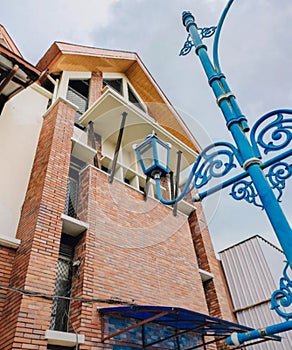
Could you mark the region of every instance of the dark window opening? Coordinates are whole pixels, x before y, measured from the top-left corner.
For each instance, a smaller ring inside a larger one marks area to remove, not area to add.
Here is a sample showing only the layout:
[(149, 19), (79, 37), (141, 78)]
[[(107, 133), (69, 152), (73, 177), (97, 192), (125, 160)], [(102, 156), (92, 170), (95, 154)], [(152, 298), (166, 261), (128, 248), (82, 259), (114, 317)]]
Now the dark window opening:
[(67, 189), (64, 213), (69, 216), (75, 218), (77, 218), (78, 203), (79, 181), (79, 174), (81, 170), (81, 169), (87, 164), (82, 161), (72, 155), (71, 154), (71, 158), (68, 178), (67, 181)]
[(75, 115), (75, 124), (80, 125), (79, 120), (82, 114), (86, 111), (88, 107), (89, 87), (90, 80), (69, 80), (67, 95), (67, 99), (78, 107), (78, 110)]
[[(46, 77), (42, 80), (42, 85), (44, 88), (52, 93), (54, 93), (55, 85), (51, 80)], [(50, 77), (54, 80), (60, 79), (60, 74), (50, 74)]]
[(128, 95), (129, 101), (139, 108), (140, 109), (145, 112), (145, 109), (134, 92), (128, 84)]
[(74, 248), (78, 240), (78, 239), (68, 235), (62, 234), (57, 265), (57, 268), (55, 284), (54, 296), (51, 313), (50, 329), (61, 331), (68, 331), (68, 325), (70, 305), (70, 300), (72, 284), (72, 266), (74, 254)]
[(126, 178), (124, 178), (124, 181), (125, 183), (130, 185), (130, 180)]
[(120, 94), (123, 95), (123, 80), (121, 79), (103, 79), (103, 87), (107, 86), (111, 87)]
[(101, 170), (107, 173), (110, 173), (110, 170), (106, 167), (102, 165), (101, 168)]
[(49, 344), (47, 347), (48, 350), (76, 350), (76, 346), (70, 347), (65, 346), (53, 345)]

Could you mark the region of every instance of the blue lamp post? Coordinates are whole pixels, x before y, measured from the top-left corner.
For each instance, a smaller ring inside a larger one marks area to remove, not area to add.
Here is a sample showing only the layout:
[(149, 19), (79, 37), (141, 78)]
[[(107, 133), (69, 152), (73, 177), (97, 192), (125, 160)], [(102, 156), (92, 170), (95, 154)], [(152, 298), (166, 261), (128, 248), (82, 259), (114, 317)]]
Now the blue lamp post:
[[(190, 52), (193, 46), (202, 65), (219, 107), (226, 121), (226, 125), (234, 140), (234, 144), (226, 142), (217, 142), (206, 147), (197, 158), (193, 165), (189, 176), (179, 196), (171, 200), (166, 200), (162, 197), (160, 187), (160, 176), (166, 174), (169, 166), (164, 163), (162, 171), (151, 172), (155, 180), (157, 195), (160, 201), (165, 204), (173, 204), (182, 199), (195, 188), (197, 192), (192, 201), (198, 201), (223, 188), (231, 185), (231, 194), (233, 198), (239, 200), (243, 199), (265, 210), (287, 259), (287, 263), (280, 281), (280, 288), (273, 293), (271, 299), (271, 307), (282, 317), (287, 321), (267, 327), (263, 330), (256, 330), (252, 333), (234, 335), (226, 339), (228, 345), (239, 345), (248, 340), (258, 338), (292, 329), (292, 314), (280, 308), (292, 305), (292, 282), (287, 275), (287, 269), (292, 267), (292, 230), (278, 202), (285, 186), (285, 182), (292, 174), (292, 165), (284, 162), (285, 158), (292, 155), (291, 143), (292, 139), (292, 109), (281, 109), (272, 111), (259, 118), (253, 127), (249, 128), (247, 119), (242, 113), (220, 67), (218, 55), (218, 47), (220, 32), (226, 16), (234, 0), (229, 0), (224, 10), (217, 27), (199, 28), (193, 15), (189, 12), (184, 12), (182, 16), (183, 23), (188, 33), (188, 37), (180, 54), (185, 55)], [(242, 167), (241, 173), (224, 180), (221, 184), (204, 191), (200, 190), (213, 178), (226, 177), (236, 167)], [(155, 142), (147, 140), (135, 149), (145, 175), (149, 175), (150, 168), (144, 164), (141, 152), (146, 143), (149, 147), (164, 143), (155, 138)], [(207, 47), (202, 40), (209, 37), (215, 33), (212, 63), (207, 52)], [(146, 151), (154, 156), (154, 164), (160, 162), (156, 159), (157, 151)], [(274, 155), (264, 162), (263, 155)]]

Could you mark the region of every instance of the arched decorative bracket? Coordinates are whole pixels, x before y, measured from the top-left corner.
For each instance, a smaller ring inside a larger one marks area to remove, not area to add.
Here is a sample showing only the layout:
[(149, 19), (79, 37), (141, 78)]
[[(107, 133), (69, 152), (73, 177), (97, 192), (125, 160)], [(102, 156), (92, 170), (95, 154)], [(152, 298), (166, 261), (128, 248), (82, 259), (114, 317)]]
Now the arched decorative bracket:
[(192, 171), (193, 183), (192, 188), (200, 188), (207, 184), (212, 178), (219, 178), (224, 176), (228, 174), (232, 169), (237, 167), (237, 164), (235, 162), (235, 158), (241, 163), (239, 154), (237, 149), (231, 144), (227, 142), (217, 142), (206, 147), (199, 155), (193, 167)]
[(164, 204), (171, 205), (181, 200), (182, 199), (195, 188), (199, 189), (208, 184), (211, 179), (224, 177), (231, 172), (231, 170), (237, 167), (237, 163), (242, 165), (241, 157), (236, 147), (228, 142), (216, 142), (206, 147), (198, 156), (192, 167), (191, 171), (185, 184), (180, 194), (175, 198), (171, 200), (165, 200), (162, 196), (160, 186), (160, 175), (156, 174), (155, 178), (157, 195), (158, 199)]
[(263, 206), (258, 197), (258, 194), (256, 189), (252, 181), (242, 180), (233, 184), (231, 190), (230, 195), (236, 200), (244, 200), (259, 207), (263, 209)]
[(260, 149), (265, 154), (276, 151), (279, 151), (289, 146), (291, 142), (292, 138), (292, 110), (288, 109), (279, 109), (270, 112), (261, 117), (255, 124), (251, 129), (250, 138), (251, 143), (257, 157), (261, 158), (261, 154)]
[(276, 311), (276, 313), (287, 321), (292, 319), (292, 312), (288, 312), (288, 311), (284, 309), (292, 305), (292, 282), (288, 275), (287, 271), (289, 267), (289, 263), (287, 261), (283, 271), (283, 277), (281, 277), (279, 284), (279, 289), (273, 292), (272, 296), (271, 297), (271, 309)]

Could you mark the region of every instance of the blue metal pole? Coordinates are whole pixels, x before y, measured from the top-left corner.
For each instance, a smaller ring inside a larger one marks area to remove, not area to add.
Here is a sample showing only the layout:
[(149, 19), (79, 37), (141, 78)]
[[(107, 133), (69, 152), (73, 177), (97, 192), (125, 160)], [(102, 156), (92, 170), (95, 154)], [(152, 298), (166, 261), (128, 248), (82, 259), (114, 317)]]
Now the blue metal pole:
[(233, 345), (238, 346), (242, 344), (247, 341), (254, 340), (252, 339), (264, 338), (267, 336), (272, 336), (276, 334), (284, 332), (292, 329), (292, 321), (288, 321), (281, 323), (265, 327), (265, 328), (253, 330), (249, 332), (245, 333), (234, 333), (226, 339), (227, 346), (228, 345)]
[(268, 217), (285, 254), (291, 268), (292, 268), (292, 230), (261, 168), (261, 161), (256, 155), (245, 133), (247, 130), (247, 122), (235, 100), (235, 96), (232, 93), (221, 71), (217, 72), (209, 58), (206, 47), (201, 40), (193, 15), (189, 12), (183, 12), (183, 23), (192, 38), (196, 53), (201, 62), (211, 87), (217, 100), (218, 105), (221, 110), (238, 149), (241, 159), (243, 169), (247, 171), (253, 182)]

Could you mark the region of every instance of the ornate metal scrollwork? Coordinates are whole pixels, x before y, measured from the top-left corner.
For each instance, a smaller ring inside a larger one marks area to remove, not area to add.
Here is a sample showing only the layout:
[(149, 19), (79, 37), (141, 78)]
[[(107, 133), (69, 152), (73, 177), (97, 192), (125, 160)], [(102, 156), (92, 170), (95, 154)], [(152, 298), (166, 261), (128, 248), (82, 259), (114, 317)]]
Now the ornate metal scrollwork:
[(292, 176), (292, 167), (291, 163), (290, 165), (284, 162), (280, 162), (271, 166), (266, 176), (268, 179), (273, 189), (276, 189), (278, 192), (277, 200), (280, 202), (283, 192), (284, 187), (285, 189), (285, 183), (288, 178)]
[[(212, 27), (197, 28), (197, 29), (200, 33), (200, 35), (201, 39), (208, 38), (212, 36), (216, 31), (217, 27), (215, 26), (210, 26)], [(182, 56), (184, 56), (188, 54), (191, 50), (194, 45), (194, 43), (192, 39), (190, 34), (189, 33), (182, 49), (181, 50), (179, 55)]]
[(219, 178), (224, 176), (237, 166), (234, 160), (239, 157), (237, 149), (233, 145), (226, 142), (217, 142), (207, 147), (201, 152), (193, 166), (192, 172), (193, 180), (193, 184), (192, 188), (196, 188), (198, 189), (205, 185), (212, 178)]
[(242, 180), (233, 184), (230, 194), (234, 199), (239, 200), (244, 200), (254, 205), (262, 208), (263, 210), (263, 206), (262, 204), (258, 199), (258, 195), (257, 190), (256, 190), (252, 181)]
[(217, 26), (210, 26), (212, 27), (197, 28), (200, 33), (201, 37), (201, 39), (205, 38), (209, 38), (210, 37), (216, 32)]
[(264, 154), (274, 151), (278, 151), (288, 146), (292, 139), (292, 118), (284, 115), (292, 115), (292, 110), (286, 109), (280, 109), (278, 110), (272, 111), (263, 116), (256, 122), (251, 131), (250, 138), (255, 151), (258, 153), (257, 156), (260, 157), (260, 153), (259, 146), (263, 149)]
[(281, 277), (279, 285), (279, 289), (273, 292), (271, 298), (271, 309), (276, 311), (278, 315), (282, 317), (286, 320), (288, 321), (288, 320), (292, 319), (292, 312), (289, 312), (285, 310), (281, 310), (281, 307), (284, 308), (291, 306), (292, 302), (292, 282), (288, 275), (287, 271), (289, 267), (289, 263), (287, 261), (283, 271), (283, 277)]
[(179, 55), (182, 56), (184, 56), (188, 54), (191, 50), (194, 45), (194, 43), (192, 39), (191, 38), (191, 37), (189, 33), (182, 49), (181, 50)]

